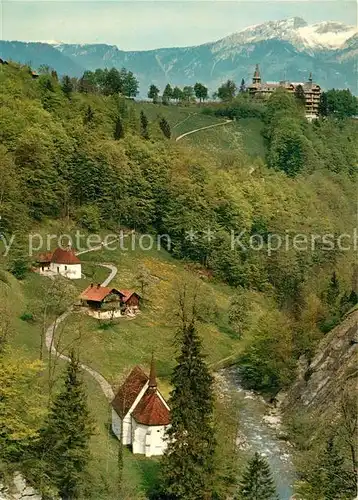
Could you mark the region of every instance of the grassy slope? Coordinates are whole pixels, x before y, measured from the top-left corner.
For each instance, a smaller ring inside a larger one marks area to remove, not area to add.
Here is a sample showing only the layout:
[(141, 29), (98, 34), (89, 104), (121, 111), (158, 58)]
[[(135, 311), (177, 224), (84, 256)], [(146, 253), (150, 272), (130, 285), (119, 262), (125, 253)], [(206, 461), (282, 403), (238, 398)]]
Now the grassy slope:
[[(238, 153), (244, 149), (251, 156), (265, 156), (265, 151), (263, 139), (261, 135), (263, 124), (259, 119), (251, 118), (241, 119), (231, 124), (204, 130), (188, 136), (183, 139), (185, 143), (205, 150), (215, 155), (221, 155), (224, 153)], [(166, 106), (149, 103), (137, 103), (138, 109), (143, 110), (147, 116), (149, 120), (153, 120), (160, 116), (164, 116), (170, 124), (173, 137), (175, 138), (184, 133), (195, 129), (223, 122), (225, 118), (206, 115), (202, 114), (199, 106), (193, 106), (183, 107), (174, 105)]]

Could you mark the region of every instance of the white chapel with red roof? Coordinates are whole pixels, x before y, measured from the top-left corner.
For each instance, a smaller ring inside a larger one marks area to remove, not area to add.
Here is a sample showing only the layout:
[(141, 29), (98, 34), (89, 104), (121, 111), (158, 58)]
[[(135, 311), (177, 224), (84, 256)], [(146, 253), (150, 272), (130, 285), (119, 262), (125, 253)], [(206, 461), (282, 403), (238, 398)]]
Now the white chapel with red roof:
[(131, 445), (134, 454), (143, 454), (148, 457), (163, 454), (166, 448), (165, 432), (170, 423), (170, 410), (168, 405), (158, 389), (157, 385), (154, 360), (152, 359), (149, 378), (138, 365), (134, 368), (121, 386), (112, 402), (112, 429), (115, 435), (121, 440), (123, 445)]
[(65, 249), (59, 247), (53, 252), (44, 253), (39, 255), (37, 259), (40, 274), (53, 276), (54, 275), (61, 275), (70, 279), (81, 279), (81, 263), (79, 259), (72, 248), (70, 246)]

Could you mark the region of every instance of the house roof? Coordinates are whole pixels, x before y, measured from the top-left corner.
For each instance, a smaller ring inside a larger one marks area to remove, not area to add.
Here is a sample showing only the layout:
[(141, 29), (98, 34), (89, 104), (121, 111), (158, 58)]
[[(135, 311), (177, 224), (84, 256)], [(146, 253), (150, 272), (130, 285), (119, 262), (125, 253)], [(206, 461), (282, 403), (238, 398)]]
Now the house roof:
[(40, 253), (37, 257), (37, 262), (42, 263), (47, 263), (51, 262), (52, 256), (52, 252), (43, 252), (45, 253)]
[(148, 380), (148, 377), (139, 366), (135, 366), (132, 370), (122, 385), (119, 389), (115, 397), (112, 402), (112, 406), (119, 416), (124, 417), (128, 412), (132, 406), (141, 391)]
[(146, 392), (143, 396), (140, 401), (137, 405), (132, 414), (133, 418), (139, 423), (145, 425), (168, 425), (170, 422), (170, 412), (162, 400), (158, 393), (156, 389), (148, 388)]
[(135, 295), (139, 298), (141, 297), (135, 292), (131, 290), (123, 289), (121, 289), (120, 292), (123, 296), (123, 302), (125, 303), (129, 300), (131, 296)]
[(113, 293), (115, 293), (119, 295), (122, 295), (122, 293), (114, 288), (104, 287), (100, 285), (94, 285), (92, 284), (89, 286), (81, 293), (80, 298), (82, 299), (91, 301), (96, 302), (101, 302), (109, 295)]
[(63, 249), (59, 247), (54, 251), (52, 255), (51, 262), (58, 264), (80, 264), (80, 260), (79, 259), (75, 254), (74, 250), (72, 248), (64, 249)]

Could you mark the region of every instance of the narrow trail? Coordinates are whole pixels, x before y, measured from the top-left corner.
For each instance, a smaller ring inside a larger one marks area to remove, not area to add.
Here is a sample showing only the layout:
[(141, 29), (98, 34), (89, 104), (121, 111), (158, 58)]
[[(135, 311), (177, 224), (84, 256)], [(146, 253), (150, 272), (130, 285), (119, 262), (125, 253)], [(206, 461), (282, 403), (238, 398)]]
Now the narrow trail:
[[(67, 317), (72, 313), (73, 309), (71, 305), (65, 312), (50, 325), (46, 331), (45, 338), (46, 346), (49, 352), (53, 354), (59, 359), (66, 361), (70, 361), (69, 357), (62, 354), (57, 351), (54, 337), (57, 329), (60, 324), (64, 322)], [(101, 389), (108, 401), (112, 401), (114, 397), (114, 393), (111, 385), (99, 372), (84, 364), (80, 364), (81, 368), (92, 376), (97, 381), (101, 388)], [(117, 267), (112, 264), (95, 264), (110, 270), (110, 274), (103, 282), (100, 286), (108, 286), (116, 275), (118, 271)], [(94, 251), (98, 251), (104, 247), (109, 245), (117, 240), (113, 240), (104, 245), (100, 245), (96, 247), (76, 253), (76, 255), (80, 255)]]
[(180, 125), (181, 125), (185, 122), (190, 118), (198, 114), (196, 113), (192, 113), (190, 114), (185, 118), (174, 125), (173, 128), (174, 129)]
[(226, 120), (223, 122), (219, 122), (221, 123), (214, 124), (196, 129), (192, 130), (181, 135), (176, 138), (176, 142), (177, 142), (187, 136), (195, 133), (200, 131), (216, 127), (228, 124), (229, 123), (233, 123), (233, 120)]

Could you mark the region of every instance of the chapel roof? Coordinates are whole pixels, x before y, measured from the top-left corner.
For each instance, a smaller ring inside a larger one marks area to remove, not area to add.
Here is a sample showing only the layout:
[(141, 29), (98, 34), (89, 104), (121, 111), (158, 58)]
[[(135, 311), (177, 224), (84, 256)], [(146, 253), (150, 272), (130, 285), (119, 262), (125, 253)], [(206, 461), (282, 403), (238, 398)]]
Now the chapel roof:
[(52, 263), (61, 264), (80, 264), (80, 260), (79, 259), (72, 248), (64, 249), (63, 249), (59, 247), (53, 252), (51, 260)]
[(140, 367), (136, 365), (132, 370), (119, 389), (115, 397), (112, 402), (112, 406), (119, 416), (124, 417), (128, 412), (137, 398), (139, 394), (145, 385), (149, 381), (148, 377)]
[(164, 403), (159, 395), (157, 390), (155, 389), (148, 388), (146, 392), (141, 399), (135, 408), (132, 414), (133, 418), (139, 423), (144, 425), (153, 426), (168, 425), (170, 422), (170, 412), (167, 407)]

